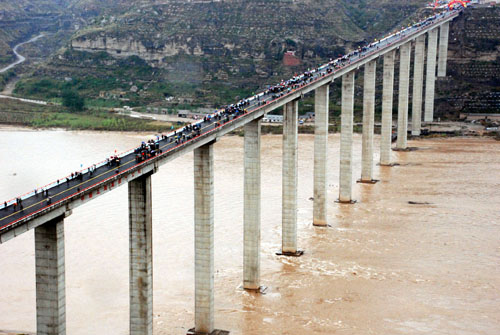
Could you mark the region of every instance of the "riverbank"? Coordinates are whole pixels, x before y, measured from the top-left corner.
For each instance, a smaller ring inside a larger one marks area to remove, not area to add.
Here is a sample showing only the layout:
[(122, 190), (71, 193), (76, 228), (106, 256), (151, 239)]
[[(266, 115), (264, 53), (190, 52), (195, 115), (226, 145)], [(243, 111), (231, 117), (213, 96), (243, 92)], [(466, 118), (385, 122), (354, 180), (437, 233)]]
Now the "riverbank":
[[(453, 121), (448, 122), (436, 122), (424, 124), (422, 128), (422, 135), (414, 138), (417, 139), (423, 137), (445, 137), (468, 136), (489, 136), (500, 140), (500, 134), (498, 130), (487, 130), (488, 128), (480, 124), (474, 124), (469, 122)], [(280, 124), (271, 124), (267, 123), (262, 125), (262, 134), (283, 134), (283, 126)], [(301, 134), (314, 134), (314, 122), (309, 122), (299, 126), (297, 131)], [(339, 121), (332, 124), (330, 124), (328, 131), (331, 134), (339, 133), (341, 129)], [(354, 133), (362, 133), (362, 123), (355, 123), (353, 126)], [(375, 134), (380, 134), (380, 125), (376, 125), (374, 129)], [(243, 130), (236, 130), (235, 132), (239, 135), (243, 135)], [(394, 126), (392, 131), (397, 132), (397, 130)], [(411, 129), (410, 125), (407, 129)]]
[(147, 120), (125, 116), (97, 109), (91, 109), (80, 112), (69, 112), (63, 106), (47, 105), (40, 105), (0, 98), (0, 124), (29, 127), (37, 129), (56, 128), (61, 128), (69, 130), (96, 130), (119, 131), (149, 131), (160, 132), (169, 130), (173, 124), (168, 122), (164, 122), (153, 120)]
[[(189, 119), (182, 119), (183, 123), (170, 121), (157, 115), (143, 113), (119, 114), (100, 108), (90, 108), (81, 112), (69, 112), (64, 107), (57, 105), (50, 105), (36, 104), (9, 98), (0, 98), (0, 124), (28, 127), (37, 129), (44, 128), (60, 128), (70, 130), (143, 131), (151, 131), (160, 132), (169, 130), (173, 124), (176, 129)], [(486, 136), (500, 140), (500, 133), (498, 129), (494, 130), (487, 126), (478, 122), (450, 121), (446, 122), (436, 122), (424, 124), (422, 128), (422, 135), (415, 138), (426, 137)], [(271, 123), (264, 123), (262, 127), (262, 134), (274, 134), (278, 135), (283, 133), (283, 124)], [(314, 134), (314, 122), (307, 122), (298, 126), (298, 133), (303, 134)], [(340, 132), (340, 120), (332, 120), (329, 126), (329, 133), (334, 134)], [(352, 129), (356, 133), (362, 133), (362, 122), (355, 122)], [(233, 131), (234, 135), (243, 136), (243, 128)], [(376, 124), (374, 129), (376, 133), (380, 133), (380, 125)]]
[[(175, 128), (181, 126), (176, 122), (168, 121), (147, 115), (129, 115), (119, 114), (96, 108), (91, 108), (81, 112), (69, 112), (64, 107), (55, 105), (39, 105), (0, 97), (0, 124), (28, 127), (36, 129), (59, 128), (70, 130), (143, 131), (149, 131), (160, 132), (169, 130), (173, 124)], [(499, 130), (489, 130), (479, 123), (463, 122), (436, 122), (426, 124), (423, 128), (422, 137), (445, 137), (468, 136), (490, 136), (500, 141)], [(262, 124), (262, 134), (282, 134), (283, 128), (281, 124)], [(309, 122), (299, 126), (297, 131), (301, 134), (314, 134), (314, 122)], [(333, 134), (340, 132), (340, 125), (337, 121), (329, 125), (329, 133)], [(355, 133), (362, 133), (362, 123), (357, 123), (352, 127)], [(243, 136), (243, 128), (233, 131), (234, 135)], [(375, 126), (375, 133), (380, 133), (380, 127)]]

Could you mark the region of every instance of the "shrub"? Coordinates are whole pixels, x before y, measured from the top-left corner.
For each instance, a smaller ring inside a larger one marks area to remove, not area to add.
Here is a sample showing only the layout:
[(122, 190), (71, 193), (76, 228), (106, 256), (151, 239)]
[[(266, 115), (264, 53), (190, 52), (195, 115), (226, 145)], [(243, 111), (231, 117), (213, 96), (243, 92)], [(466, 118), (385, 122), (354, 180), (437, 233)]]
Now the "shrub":
[(84, 100), (76, 91), (69, 89), (65, 89), (62, 93), (62, 100), (63, 106), (75, 111), (79, 111), (83, 110), (85, 105)]

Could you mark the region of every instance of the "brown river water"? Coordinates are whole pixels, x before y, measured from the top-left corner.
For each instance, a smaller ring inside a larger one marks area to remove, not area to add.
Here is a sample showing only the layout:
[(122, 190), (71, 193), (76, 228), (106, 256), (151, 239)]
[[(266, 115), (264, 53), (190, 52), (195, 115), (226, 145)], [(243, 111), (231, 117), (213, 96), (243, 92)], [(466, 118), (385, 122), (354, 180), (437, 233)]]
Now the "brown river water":
[[(375, 178), (382, 180), (374, 185), (354, 185), (354, 198), (359, 202), (351, 206), (334, 203), (338, 195), (339, 134), (329, 138), (329, 228), (314, 228), (312, 224), (313, 166), (313, 135), (299, 135), (298, 244), (306, 252), (300, 259), (276, 256), (281, 240), (281, 136), (267, 135), (262, 137), (262, 284), (269, 287), (265, 295), (242, 291), (243, 137), (223, 137), (215, 146), (215, 326), (235, 334), (456, 334), (461, 335), (500, 334), (500, 142), (485, 138), (427, 139), (408, 143), (421, 149), (413, 152), (394, 152), (393, 157), (401, 166), (375, 168)], [(122, 187), (72, 211), (65, 224), (67, 335), (128, 334), (128, 226), (127, 187)], [(153, 178), (154, 334), (183, 334), (194, 325), (193, 184), (193, 157), (190, 153), (164, 166)], [(115, 150), (122, 151), (138, 144), (149, 134), (91, 132), (42, 131), (2, 128), (0, 139), (0, 200), (8, 199), (42, 185), (77, 169), (103, 159)], [(36, 327), (33, 231), (0, 245), (0, 329), (34, 332)], [(354, 135), (354, 179), (360, 176), (361, 136)], [(410, 205), (409, 201), (426, 202), (430, 204)]]

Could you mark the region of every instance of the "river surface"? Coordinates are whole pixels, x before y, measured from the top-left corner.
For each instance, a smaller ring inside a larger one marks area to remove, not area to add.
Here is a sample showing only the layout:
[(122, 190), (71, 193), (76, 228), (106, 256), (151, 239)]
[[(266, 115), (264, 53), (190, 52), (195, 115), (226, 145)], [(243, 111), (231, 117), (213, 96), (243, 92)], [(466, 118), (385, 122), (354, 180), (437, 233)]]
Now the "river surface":
[(27, 41), (17, 44), (13, 49), (13, 51), (17, 58), (17, 60), (11, 64), (6, 67), (0, 69), (0, 73), (1, 73), (5, 72), (19, 64), (24, 62), (26, 59), (25, 57), (18, 53), (18, 48), (23, 45), (34, 42), (41, 38), (45, 36), (44, 34), (41, 34), (37, 36), (32, 38)]
[[(421, 149), (413, 152), (394, 152), (394, 159), (402, 165), (390, 168), (375, 166), (376, 185), (354, 185), (355, 205), (341, 205), (334, 202), (338, 196), (339, 138), (338, 134), (329, 137), (329, 228), (312, 227), (313, 161), (313, 135), (299, 135), (298, 245), (306, 252), (300, 259), (275, 256), (281, 244), (281, 136), (268, 135), (262, 137), (262, 284), (268, 286), (267, 294), (261, 295), (242, 291), (243, 137), (223, 137), (215, 146), (215, 326), (235, 334), (357, 334), (423, 334), (500, 335), (500, 142), (485, 138), (427, 139), (408, 143)], [(128, 334), (128, 230), (127, 187), (122, 187), (72, 211), (65, 224), (67, 333), (73, 335), (104, 334)], [(188, 154), (164, 166), (153, 177), (154, 307), (154, 334), (184, 335), (193, 324), (194, 295), (193, 232), (193, 155)], [(79, 167), (101, 160), (108, 155), (137, 145), (147, 134), (91, 132), (43, 131), (2, 128), (0, 139), (0, 200), (7, 199), (56, 179)], [(0, 329), (35, 332), (34, 232), (28, 232), (0, 246)], [(356, 135), (354, 143), (354, 179), (360, 176), (360, 136)], [(429, 202), (423, 205), (410, 205), (408, 201)]]

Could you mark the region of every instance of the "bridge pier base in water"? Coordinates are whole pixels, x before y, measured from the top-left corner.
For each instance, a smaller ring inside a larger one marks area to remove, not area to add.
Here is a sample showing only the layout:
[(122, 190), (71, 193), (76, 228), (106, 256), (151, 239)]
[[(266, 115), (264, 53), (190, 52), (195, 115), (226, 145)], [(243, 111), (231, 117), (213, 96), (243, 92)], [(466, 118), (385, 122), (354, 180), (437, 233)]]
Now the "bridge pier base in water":
[(381, 130), (380, 151), (380, 165), (385, 165), (387, 166), (392, 164), (391, 154), (392, 136), (392, 123), (393, 101), (394, 75), (394, 67), (395, 51), (391, 51), (384, 55), (383, 74), (382, 112)]
[(314, 177), (313, 226), (327, 226), (327, 173), (328, 147), (329, 91), (329, 85), (325, 85), (315, 89), (315, 128), (314, 151)]
[(445, 22), (440, 26), (439, 49), (438, 68), (438, 72), (437, 76), (440, 77), (446, 77), (447, 59), (448, 46), (449, 28), (449, 22)]
[(298, 253), (297, 244), (297, 194), (298, 172), (298, 100), (294, 100), (284, 105), (283, 112), (283, 154), (282, 177), (282, 254), (287, 255), (295, 255)]
[(408, 116), (408, 102), (409, 84), (410, 66), (411, 46), (411, 42), (408, 42), (400, 47), (400, 61), (399, 84), (398, 116), (397, 141), (396, 146), (399, 150), (407, 148), (407, 138)]
[(128, 184), (129, 206), (129, 278), (130, 312), (130, 335), (151, 335), (153, 332), (153, 272), (152, 249), (152, 209), (151, 186), (151, 173), (132, 180)]
[(433, 122), (434, 106), (435, 82), (436, 74), (436, 64), (437, 42), (437, 38), (438, 28), (434, 28), (428, 32), (428, 39), (427, 62), (426, 76), (425, 99), (425, 103), (424, 122)]
[(414, 64), (413, 86), (412, 103), (412, 136), (420, 136), (421, 132), (422, 104), (423, 82), (424, 59), (425, 43), (425, 33), (416, 38)]
[(352, 71), (342, 76), (342, 95), (341, 118), (340, 158), (339, 187), (339, 202), (344, 203), (352, 203), (352, 155), (353, 127), (354, 90), (355, 84), (355, 72)]
[(244, 241), (243, 258), (243, 288), (251, 290), (260, 290), (260, 250), (261, 228), (261, 126), (261, 118), (260, 118), (248, 123), (244, 127), (244, 232), (243, 237)]
[(66, 334), (65, 278), (64, 216), (61, 216), (45, 223), (35, 228), (35, 253), (36, 275), (36, 309), (37, 335), (61, 335)]
[(209, 143), (194, 150), (194, 198), (195, 254), (195, 329), (196, 333), (209, 334), (214, 330), (214, 179), (213, 156), (213, 143)]
[(374, 183), (373, 174), (373, 148), (374, 126), (375, 95), (376, 67), (376, 60), (375, 60), (365, 64), (364, 71), (364, 81), (363, 104), (363, 113), (362, 144), (361, 178), (360, 182), (365, 183)]

